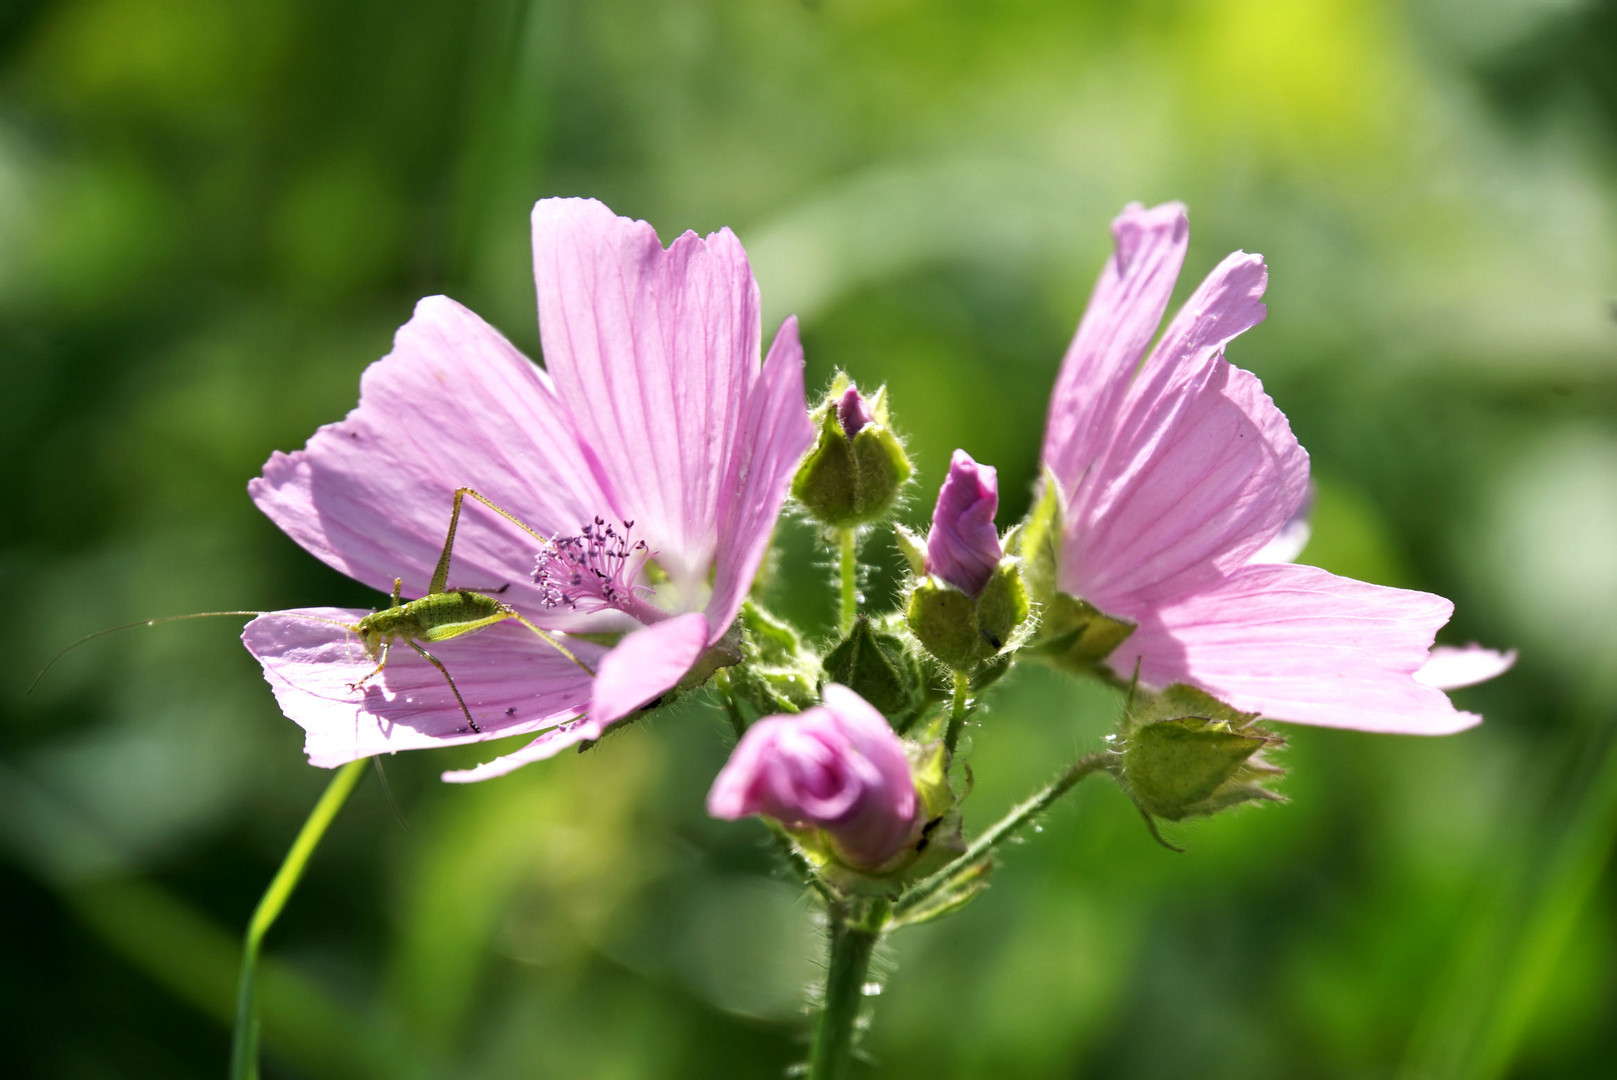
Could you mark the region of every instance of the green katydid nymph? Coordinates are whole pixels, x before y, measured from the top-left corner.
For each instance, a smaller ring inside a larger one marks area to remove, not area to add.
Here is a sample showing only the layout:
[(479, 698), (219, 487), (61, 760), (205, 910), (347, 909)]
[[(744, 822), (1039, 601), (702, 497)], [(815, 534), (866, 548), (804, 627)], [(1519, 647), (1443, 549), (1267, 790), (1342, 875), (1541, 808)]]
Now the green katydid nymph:
[(468, 496), (535, 538), (543, 549), (553, 543), (513, 514), (468, 486), (454, 491), (452, 510), (444, 545), (426, 594), (408, 602), (402, 598), (402, 579), (395, 579), (390, 606), (373, 612), (352, 623), (302, 613), (250, 611), (216, 611), (155, 618), (105, 629), (79, 638), (58, 652), (35, 677), (29, 691), (63, 655), (89, 640), (126, 629), (197, 618), (276, 615), (336, 625), (358, 637), (367, 657), (377, 665), (349, 687), (356, 691), (385, 670), (394, 644), (402, 642), (441, 672), (472, 732), (483, 734), (446, 666), (421, 644), (451, 640), (514, 619), (587, 673), (591, 670), (561, 642), (497, 597), (496, 590), (452, 589), (447, 585), (455, 538), (464, 499)]

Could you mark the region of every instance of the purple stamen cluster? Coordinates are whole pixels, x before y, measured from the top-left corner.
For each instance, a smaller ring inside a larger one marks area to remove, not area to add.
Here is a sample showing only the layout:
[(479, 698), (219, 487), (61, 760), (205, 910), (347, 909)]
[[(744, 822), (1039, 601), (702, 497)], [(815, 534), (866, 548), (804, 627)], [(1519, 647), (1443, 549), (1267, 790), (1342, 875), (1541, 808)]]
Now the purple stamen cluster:
[[(633, 521), (622, 522), (621, 529), (597, 516), (592, 523), (583, 525), (577, 535), (553, 538), (537, 557), (532, 579), (539, 588), (548, 607), (580, 610), (580, 601), (585, 603), (584, 611), (627, 607), (635, 598), (635, 589), (646, 587), (633, 585), (633, 579), (651, 557), (645, 540), (630, 540)], [(642, 553), (638, 562), (631, 566), (636, 553)]]

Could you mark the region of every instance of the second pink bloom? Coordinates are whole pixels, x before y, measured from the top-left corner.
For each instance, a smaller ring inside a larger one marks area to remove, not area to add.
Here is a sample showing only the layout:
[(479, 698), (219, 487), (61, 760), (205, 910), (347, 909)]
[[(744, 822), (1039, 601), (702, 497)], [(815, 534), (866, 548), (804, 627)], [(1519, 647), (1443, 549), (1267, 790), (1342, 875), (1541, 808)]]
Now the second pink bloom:
[(1242, 709), (1296, 722), (1388, 732), (1439, 734), (1470, 727), (1482, 718), (1456, 709), (1432, 678), (1415, 677), (1427, 664), (1435, 632), (1451, 617), (1452, 603), (1437, 595), (1366, 584), (1307, 566), (1260, 562), (1254, 558), (1294, 517), (1309, 494), (1309, 458), (1256, 377), (1224, 360), (1226, 344), (1263, 319), (1267, 270), (1260, 256), (1236, 252), (1217, 265), (1151, 347), (1185, 256), (1189, 225), (1183, 206), (1171, 203), (1149, 209), (1132, 204), (1112, 223), (1116, 245), (1063, 363), (1050, 406), (1042, 459), (1060, 485), (1065, 512), (1057, 587), (1136, 628), (1107, 661), (1125, 679), (1136, 670), (1147, 685), (1190, 682)]

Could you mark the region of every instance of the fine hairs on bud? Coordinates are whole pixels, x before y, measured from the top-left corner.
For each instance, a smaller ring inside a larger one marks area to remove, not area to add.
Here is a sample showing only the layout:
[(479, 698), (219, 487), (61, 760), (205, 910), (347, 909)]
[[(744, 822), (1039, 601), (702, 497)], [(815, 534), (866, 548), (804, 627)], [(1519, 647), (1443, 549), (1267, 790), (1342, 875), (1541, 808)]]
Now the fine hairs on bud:
[(837, 373), (830, 391), (812, 415), (818, 433), (815, 442), (799, 467), (792, 484), (791, 494), (810, 516), (822, 524), (835, 528), (850, 528), (879, 521), (896, 511), (902, 490), (914, 473), (901, 441), (891, 427), (885, 386), (867, 400), (844, 373)]

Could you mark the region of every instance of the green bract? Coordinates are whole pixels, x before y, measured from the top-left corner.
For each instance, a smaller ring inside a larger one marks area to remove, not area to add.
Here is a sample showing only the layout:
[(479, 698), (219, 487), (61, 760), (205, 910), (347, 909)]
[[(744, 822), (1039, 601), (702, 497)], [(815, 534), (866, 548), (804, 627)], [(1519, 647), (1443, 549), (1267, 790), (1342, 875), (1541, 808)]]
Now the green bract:
[(1280, 743), (1280, 739), (1255, 725), (1256, 715), (1238, 712), (1202, 691), (1177, 683), (1158, 694), (1142, 695), (1132, 702), (1122, 726), (1122, 783), (1145, 815), (1172, 821), (1211, 814), (1248, 800), (1284, 801), (1261, 784), (1284, 771), (1262, 759), (1260, 751)]
[(906, 608), (906, 621), (912, 633), (931, 654), (954, 671), (968, 673), (1003, 650), (1030, 613), (1030, 602), (1015, 559), (1005, 559), (998, 567), (977, 599), (930, 576), (920, 580), (911, 593)]
[(1006, 537), (1006, 549), (1021, 560), (1029, 593), (1041, 612), (1033, 653), (1054, 665), (1081, 674), (1109, 674), (1098, 666), (1135, 630), (1134, 624), (1107, 616), (1086, 601), (1061, 592), (1057, 585), (1063, 517), (1058, 481), (1046, 469), (1039, 496), (1026, 519)]

